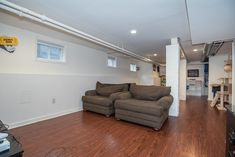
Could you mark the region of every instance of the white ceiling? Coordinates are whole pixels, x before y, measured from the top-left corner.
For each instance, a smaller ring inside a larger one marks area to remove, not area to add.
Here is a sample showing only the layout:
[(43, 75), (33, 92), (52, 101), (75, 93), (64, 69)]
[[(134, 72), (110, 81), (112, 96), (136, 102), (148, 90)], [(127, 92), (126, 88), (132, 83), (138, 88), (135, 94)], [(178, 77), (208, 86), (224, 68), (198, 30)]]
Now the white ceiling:
[[(154, 60), (164, 64), (165, 60), (165, 46), (170, 43), (170, 38), (175, 37), (179, 37), (190, 61), (201, 59), (202, 51), (193, 54), (192, 51), (195, 47), (199, 49), (203, 49), (203, 45), (192, 45), (192, 38), (195, 43), (202, 43), (206, 41), (200, 38), (204, 38), (199, 33), (203, 34), (209, 31), (200, 27), (197, 30), (196, 25), (208, 25), (209, 27), (211, 21), (201, 23), (200, 20), (196, 23), (199, 17), (195, 18), (195, 13), (201, 12), (201, 5), (194, 4), (198, 1), (205, 2), (202, 0), (192, 0), (188, 1), (187, 5), (190, 6), (188, 12), (192, 20), (188, 20), (185, 0), (150, 0), (146, 1), (138, 0), (120, 0), (116, 1), (104, 0), (69, 0), (65, 1), (51, 0), (9, 0), (9, 1), (29, 9), (38, 13), (43, 14), (51, 18), (102, 39), (114, 44), (125, 48), (141, 55), (149, 57)], [(132, 29), (137, 29), (137, 35), (132, 35), (128, 32)], [(153, 57), (154, 52), (158, 54), (158, 57)], [(235, 1), (233, 0), (222, 0), (225, 1)], [(230, 24), (227, 20), (225, 24)], [(215, 14), (217, 11), (212, 10)], [(212, 0), (216, 2), (220, 0)], [(234, 34), (231, 35), (235, 38)], [(209, 33), (205, 35), (210, 35)]]
[(235, 0), (187, 0), (187, 4), (189, 20), (189, 21), (191, 33), (192, 44), (196, 44), (215, 41), (220, 40), (224, 40), (231, 39), (235, 38)]

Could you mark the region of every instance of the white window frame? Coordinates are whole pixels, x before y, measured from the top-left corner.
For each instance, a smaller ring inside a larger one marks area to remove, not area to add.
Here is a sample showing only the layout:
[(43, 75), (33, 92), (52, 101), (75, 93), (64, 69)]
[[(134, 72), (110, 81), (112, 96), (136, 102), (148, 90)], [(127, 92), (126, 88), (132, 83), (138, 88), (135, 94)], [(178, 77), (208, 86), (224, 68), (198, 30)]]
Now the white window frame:
[[(113, 56), (107, 56), (107, 66), (113, 68), (117, 68), (117, 57)], [(109, 65), (108, 63), (109, 59), (110, 59), (113, 58), (115, 62), (115, 64), (113, 65)]]
[[(56, 44), (49, 42), (41, 40), (37, 40), (36, 45), (36, 60), (39, 61), (45, 62), (60, 63), (65, 63), (66, 61), (66, 55), (65, 46), (57, 44)], [(51, 47), (60, 48), (62, 51), (62, 55), (63, 55), (61, 59), (59, 60), (57, 60), (49, 58), (45, 59), (46, 58), (39, 58), (38, 55), (38, 44), (39, 44)]]
[[(137, 64), (131, 63), (130, 64), (130, 71), (133, 72), (137, 72)], [(135, 70), (131, 68), (134, 68), (131, 66), (135, 66)]]

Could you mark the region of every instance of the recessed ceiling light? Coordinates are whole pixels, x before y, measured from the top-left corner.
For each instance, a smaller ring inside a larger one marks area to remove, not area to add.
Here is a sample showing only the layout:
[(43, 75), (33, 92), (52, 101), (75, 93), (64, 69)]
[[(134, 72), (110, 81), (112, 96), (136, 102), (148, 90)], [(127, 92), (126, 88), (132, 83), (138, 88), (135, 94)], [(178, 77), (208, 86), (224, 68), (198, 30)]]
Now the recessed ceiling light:
[(134, 29), (133, 29), (129, 32), (132, 34), (136, 34), (138, 32)]
[(154, 52), (153, 56), (157, 56), (156, 52), (155, 54)]
[(197, 49), (193, 49), (194, 52), (197, 52), (199, 50)]

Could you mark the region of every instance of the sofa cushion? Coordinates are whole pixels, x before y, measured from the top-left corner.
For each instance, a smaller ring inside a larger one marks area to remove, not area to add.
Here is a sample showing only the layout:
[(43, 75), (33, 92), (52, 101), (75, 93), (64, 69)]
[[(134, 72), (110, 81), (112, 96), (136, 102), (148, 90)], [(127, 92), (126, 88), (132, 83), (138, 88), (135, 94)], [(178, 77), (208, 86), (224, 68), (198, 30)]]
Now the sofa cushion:
[(112, 106), (113, 103), (112, 100), (107, 97), (99, 96), (83, 96), (82, 99), (82, 101), (88, 103), (95, 104), (108, 107)]
[(171, 89), (170, 87), (156, 86), (150, 86), (138, 85), (132, 84), (130, 88), (130, 91), (133, 97), (133, 98), (143, 100), (150, 100), (152, 101), (160, 99), (161, 97), (170, 95)]
[(126, 91), (122, 92), (120, 92), (114, 93), (109, 96), (110, 99), (114, 101), (120, 99), (129, 99), (133, 96), (131, 96), (130, 92)]
[(97, 95), (97, 94), (96, 90), (89, 90), (85, 92), (85, 95), (88, 96), (93, 96)]
[(100, 83), (98, 80), (96, 84), (96, 89), (100, 87), (114, 86), (119, 86), (123, 87), (123, 90), (121, 91), (128, 91), (129, 89), (129, 87), (130, 83), (116, 84)]
[(123, 86), (105, 86), (103, 87), (98, 87), (96, 90), (96, 91), (99, 95), (108, 97), (109, 96), (113, 93), (119, 92), (123, 91)]
[(138, 99), (127, 99), (123, 100), (119, 99), (121, 100), (116, 100), (114, 105), (116, 109), (120, 109), (132, 111), (142, 113), (153, 115), (160, 116), (163, 114), (164, 110), (162, 106), (158, 105), (156, 101), (136, 100)]

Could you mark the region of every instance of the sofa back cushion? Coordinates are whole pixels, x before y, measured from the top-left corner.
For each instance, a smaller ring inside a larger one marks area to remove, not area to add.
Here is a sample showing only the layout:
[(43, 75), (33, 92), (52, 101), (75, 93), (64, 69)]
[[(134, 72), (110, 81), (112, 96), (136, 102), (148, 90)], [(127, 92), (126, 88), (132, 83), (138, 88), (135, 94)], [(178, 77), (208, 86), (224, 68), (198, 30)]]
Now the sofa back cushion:
[(109, 96), (113, 93), (120, 92), (124, 91), (123, 90), (123, 86), (107, 86), (103, 87), (100, 87), (96, 89), (96, 91), (99, 95), (108, 97)]
[(142, 100), (146, 100), (155, 101), (161, 98), (161, 97), (170, 95), (171, 89), (170, 87), (156, 86), (152, 86), (138, 85), (132, 84), (134, 85), (131, 85), (130, 89), (131, 95), (132, 93), (133, 98)]
[(128, 91), (129, 89), (129, 87), (130, 83), (116, 84), (114, 84), (100, 83), (98, 80), (96, 84), (96, 89), (100, 88), (101, 87), (114, 86), (124, 87), (123, 88), (122, 92), (123, 91)]
[(109, 96), (113, 93), (119, 92), (128, 91), (128, 86), (127, 82), (126, 84), (105, 84), (98, 82), (96, 84), (96, 91), (98, 94), (99, 95), (108, 97)]

